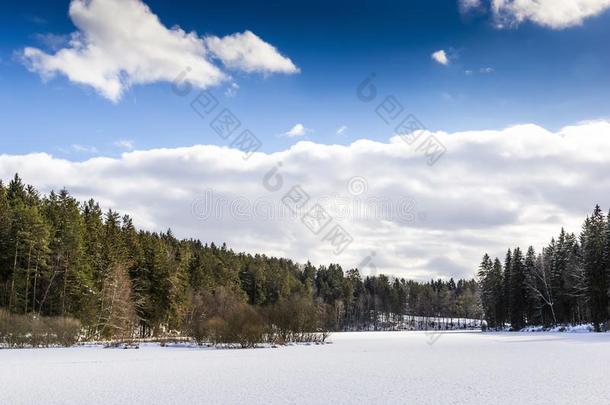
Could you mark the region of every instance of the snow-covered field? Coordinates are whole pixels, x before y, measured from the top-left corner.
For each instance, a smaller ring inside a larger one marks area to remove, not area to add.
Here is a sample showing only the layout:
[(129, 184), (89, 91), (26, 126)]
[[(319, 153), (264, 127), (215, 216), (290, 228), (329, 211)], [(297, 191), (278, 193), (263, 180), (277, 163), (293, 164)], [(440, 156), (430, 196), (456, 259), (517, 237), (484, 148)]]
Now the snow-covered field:
[(572, 404), (577, 403), (610, 404), (610, 334), (444, 332), (438, 337), (425, 332), (362, 332), (333, 334), (330, 339), (334, 344), (243, 350), (222, 350), (174, 347), (145, 346), (138, 350), (106, 349), (99, 347), (84, 347), (64, 349), (0, 350), (0, 404), (121, 404), (144, 403), (151, 404), (190, 403), (213, 404), (347, 403), (472, 404), (516, 403), (529, 404)]

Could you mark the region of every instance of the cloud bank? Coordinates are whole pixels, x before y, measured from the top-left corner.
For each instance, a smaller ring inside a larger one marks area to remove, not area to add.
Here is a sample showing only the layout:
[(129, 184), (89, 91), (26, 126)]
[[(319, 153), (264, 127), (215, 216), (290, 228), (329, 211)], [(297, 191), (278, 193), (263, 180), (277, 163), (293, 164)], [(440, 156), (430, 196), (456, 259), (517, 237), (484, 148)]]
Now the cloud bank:
[[(338, 262), (346, 266), (358, 266), (366, 257), (373, 258), (363, 272), (378, 271), (419, 279), (473, 275), (483, 252), (502, 256), (508, 246), (534, 244), (538, 249), (563, 227), (578, 233), (583, 218), (596, 203), (609, 207), (610, 171), (610, 122), (592, 122), (566, 127), (554, 133), (535, 125), (521, 125), (501, 130), (433, 134), (448, 148), (445, 156), (430, 168), (423, 156), (397, 136), (385, 143), (363, 140), (344, 146), (300, 142), (286, 150), (269, 154), (257, 152), (245, 161), (240, 151), (211, 145), (129, 152), (118, 158), (95, 158), (82, 162), (69, 162), (43, 153), (18, 156), (0, 155), (0, 176), (6, 180), (16, 172), (44, 192), (65, 187), (81, 200), (95, 197), (103, 206), (131, 214), (139, 226), (151, 230), (161, 231), (171, 227), (178, 236), (200, 238), (205, 241), (226, 242), (234, 249), (278, 255), (316, 263)], [(317, 203), (354, 238), (350, 246), (338, 256), (322, 238), (324, 232), (316, 235), (282, 203), (282, 199), (297, 185), (310, 196), (310, 205)]]
[(249, 31), (235, 34), (223, 38), (213, 37), (200, 37), (194, 32), (186, 32), (178, 27), (167, 28), (145, 3), (139, 0), (71, 0), (69, 14), (78, 31), (72, 34), (68, 45), (51, 54), (35, 47), (26, 47), (22, 52), (22, 57), (28, 69), (39, 74), (46, 80), (57, 74), (63, 74), (72, 82), (92, 87), (107, 99), (117, 103), (126, 89), (134, 85), (174, 80), (186, 68), (190, 68), (189, 81), (200, 89), (220, 84), (229, 77), (211, 61), (215, 56), (230, 68), (248, 72), (279, 73), (297, 73), (298, 69), (291, 60), (283, 56), (272, 46)]

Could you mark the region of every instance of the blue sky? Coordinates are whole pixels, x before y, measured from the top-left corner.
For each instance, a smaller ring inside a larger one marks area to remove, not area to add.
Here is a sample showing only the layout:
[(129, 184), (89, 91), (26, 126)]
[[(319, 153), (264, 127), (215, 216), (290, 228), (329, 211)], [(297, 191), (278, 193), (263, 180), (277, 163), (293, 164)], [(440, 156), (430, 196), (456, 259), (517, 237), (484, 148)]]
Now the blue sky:
[[(533, 245), (539, 251), (561, 227), (578, 233), (582, 220), (596, 203), (609, 208), (610, 111), (608, 106), (610, 59), (607, 42), (610, 31), (610, 0), (317, 1), (211, 2), (144, 0), (5, 1), (0, 14), (0, 179), (8, 179), (17, 173), (44, 193), (65, 187), (80, 201), (94, 197), (105, 208), (130, 214), (140, 228), (157, 231), (172, 228), (177, 236), (227, 244), (238, 251), (257, 252), (321, 264), (334, 260), (349, 268), (374, 255), (373, 265), (362, 272), (377, 271), (419, 279), (472, 276), (484, 252), (501, 257), (508, 247)], [(245, 161), (242, 152), (227, 147), (236, 136), (222, 140), (208, 125), (221, 106), (203, 120), (188, 105), (205, 88), (263, 142), (261, 151)], [(324, 238), (311, 232), (301, 220), (285, 216), (284, 198), (295, 184), (301, 187), (353, 238), (348, 248), (337, 254)], [(428, 129), (420, 144), (406, 142), (374, 112), (381, 101), (391, 94), (405, 109), (396, 122), (413, 113)], [(373, 72), (377, 98), (368, 104), (357, 97), (357, 87)], [(176, 94), (170, 84), (189, 67), (186, 79), (197, 89), (184, 98)], [(280, 191), (263, 186), (272, 167), (282, 179)], [(421, 145), (432, 138), (441, 146), (433, 162)]]
[[(263, 151), (281, 150), (301, 139), (278, 136), (300, 123), (310, 130), (305, 137), (315, 142), (347, 144), (360, 138), (386, 141), (393, 133), (374, 113), (372, 106), (359, 101), (355, 95), (357, 84), (373, 71), (381, 95), (392, 94), (431, 130), (457, 131), (475, 129), (498, 129), (517, 123), (534, 123), (552, 130), (584, 120), (607, 118), (610, 63), (607, 40), (610, 29), (610, 13), (600, 13), (571, 28), (554, 29), (528, 21), (499, 30), (488, 12), (461, 13), (457, 1), (375, 1), (241, 2), (149, 1), (145, 2), (167, 28), (178, 25), (186, 31), (219, 36), (250, 30), (294, 62), (301, 72), (292, 75), (230, 72), (239, 89), (233, 97), (224, 96), (228, 83), (211, 88), (212, 92), (264, 141)], [(114, 144), (120, 140), (132, 140), (136, 149), (223, 143), (188, 106), (188, 101), (173, 94), (167, 82), (131, 86), (117, 103), (110, 102), (88, 86), (72, 83), (60, 74), (45, 82), (37, 74), (27, 70), (17, 54), (28, 45), (53, 53), (40, 38), (49, 33), (66, 35), (77, 30), (68, 14), (69, 1), (5, 2), (0, 18), (0, 107), (2, 111), (2, 134), (0, 147), (3, 153), (18, 154), (41, 151), (78, 161), (96, 154), (113, 156), (123, 151)], [(447, 66), (435, 62), (429, 55), (443, 48), (451, 58)], [(348, 128), (340, 137), (335, 134), (342, 125)], [(74, 149), (75, 144), (97, 152)], [(486, 68), (494, 69), (488, 74), (479, 71)]]

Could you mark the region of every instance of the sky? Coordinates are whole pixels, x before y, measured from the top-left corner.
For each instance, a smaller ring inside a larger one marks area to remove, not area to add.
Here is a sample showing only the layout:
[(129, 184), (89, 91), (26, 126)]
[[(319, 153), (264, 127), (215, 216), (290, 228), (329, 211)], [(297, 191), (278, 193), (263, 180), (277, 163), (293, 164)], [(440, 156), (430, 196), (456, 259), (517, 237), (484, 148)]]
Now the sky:
[[(134, 0), (4, 2), (0, 15), (0, 107), (1, 113), (0, 176), (5, 180), (17, 172), (44, 192), (65, 187), (82, 200), (93, 196), (105, 207), (130, 213), (143, 228), (155, 230), (173, 229), (180, 236), (227, 243), (236, 249), (327, 263), (331, 261), (414, 278), (472, 276), (484, 250), (499, 255), (514, 243), (542, 245), (563, 226), (576, 233), (584, 216), (597, 203), (608, 208), (605, 176), (610, 148), (609, 69), (610, 0), (312, 1), (223, 2)], [(318, 202), (331, 221), (317, 234), (303, 217)], [(340, 228), (354, 241), (338, 254), (325, 234)], [(309, 197), (301, 212), (280, 216), (296, 190)], [(399, 124), (409, 117), (422, 129), (418, 143), (403, 137)], [(244, 153), (236, 142), (246, 128), (258, 143), (254, 154)], [(229, 135), (213, 124), (215, 117), (228, 117), (238, 125)], [(280, 178), (281, 188), (268, 182)]]

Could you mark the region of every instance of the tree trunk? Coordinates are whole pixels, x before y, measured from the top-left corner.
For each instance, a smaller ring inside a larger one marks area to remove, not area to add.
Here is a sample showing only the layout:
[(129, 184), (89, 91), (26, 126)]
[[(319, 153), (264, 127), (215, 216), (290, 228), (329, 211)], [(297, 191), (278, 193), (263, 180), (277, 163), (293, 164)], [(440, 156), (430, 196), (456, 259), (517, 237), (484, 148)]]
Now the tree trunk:
[(42, 300), (41, 301), (39, 308), (38, 315), (40, 316), (42, 309), (43, 306), (45, 302), (55, 277), (57, 275), (57, 271), (54, 271), (52, 276), (46, 289)]
[(16, 271), (17, 267), (18, 251), (18, 244), (19, 244), (18, 240), (16, 240), (15, 249), (14, 261), (13, 272), (11, 280), (11, 290), (9, 298), (9, 312), (11, 311), (13, 302), (15, 283)]
[(38, 253), (36, 256), (35, 272), (34, 279), (33, 291), (32, 304), (32, 310), (35, 311), (36, 309), (37, 286), (38, 272)]
[(67, 289), (68, 275), (69, 267), (67, 263), (68, 262), (64, 260), (64, 281), (63, 285), (62, 302), (62, 308), (61, 312), (62, 316), (65, 316), (65, 311), (66, 295)]
[(30, 247), (28, 255), (28, 261), (26, 273), (25, 299), (24, 312), (26, 314), (27, 314), (28, 308), (29, 286), (30, 265), (31, 263), (31, 256), (33, 244), (34, 243), (30, 244)]

